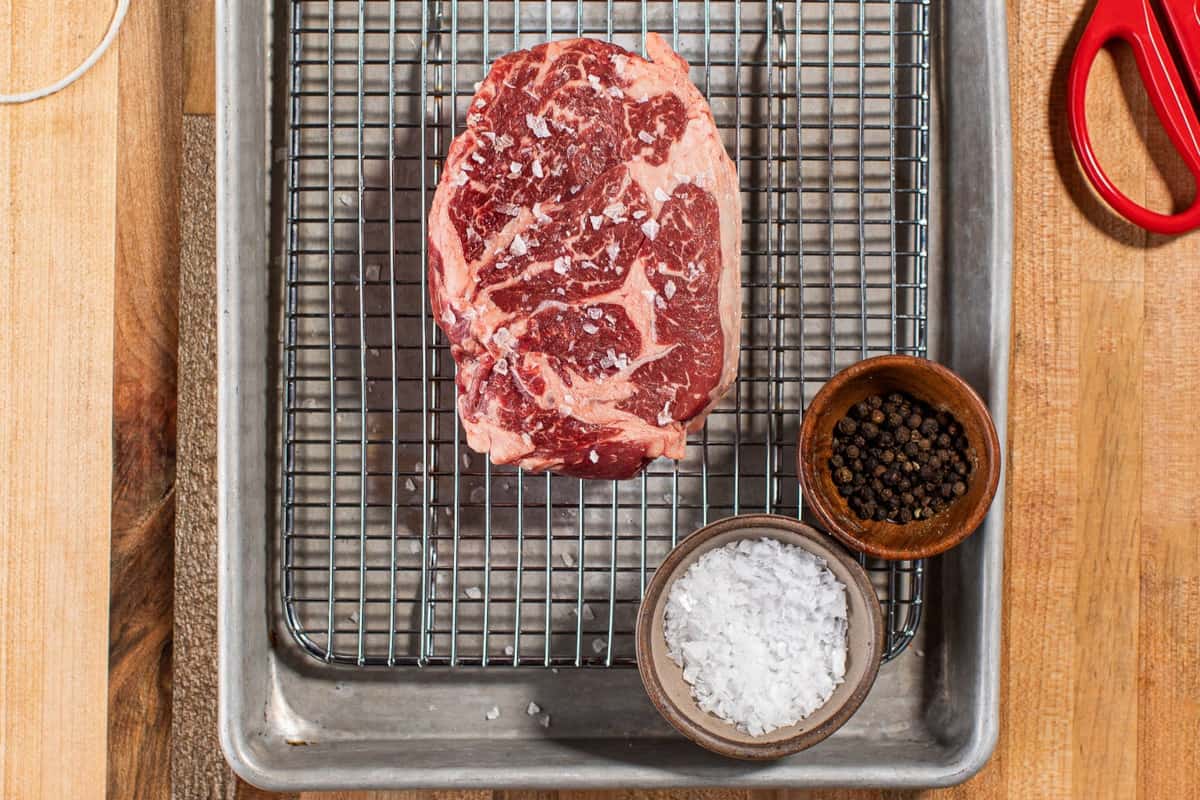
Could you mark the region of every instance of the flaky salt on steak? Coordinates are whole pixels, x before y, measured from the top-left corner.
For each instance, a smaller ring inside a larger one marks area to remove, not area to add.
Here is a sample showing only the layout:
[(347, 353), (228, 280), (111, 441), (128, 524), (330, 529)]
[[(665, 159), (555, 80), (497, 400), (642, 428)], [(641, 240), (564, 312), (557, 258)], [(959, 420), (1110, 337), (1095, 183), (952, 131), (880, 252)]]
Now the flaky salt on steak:
[(656, 457), (682, 458), (688, 430), (697, 430), (736, 377), (740, 318), (740, 199), (735, 169), (724, 149), (707, 102), (687, 77), (687, 64), (655, 33), (646, 37), (650, 62), (613, 45), (589, 39), (559, 41), (510, 54), (498, 60), (472, 100), (465, 131), (453, 141), (429, 216), (429, 278), (433, 313), (450, 340), (457, 367), (458, 409), (470, 446), (500, 463), (588, 478), (628, 478)]

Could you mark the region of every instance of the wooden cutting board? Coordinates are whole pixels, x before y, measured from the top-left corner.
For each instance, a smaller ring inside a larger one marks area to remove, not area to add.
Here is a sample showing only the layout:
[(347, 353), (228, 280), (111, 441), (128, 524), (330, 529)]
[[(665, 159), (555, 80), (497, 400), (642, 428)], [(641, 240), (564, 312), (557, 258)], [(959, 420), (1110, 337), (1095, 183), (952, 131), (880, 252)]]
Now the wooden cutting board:
[[(211, 0), (135, 1), (115, 49), (78, 85), (40, 104), (0, 111), (0, 597), (0, 797), (22, 798), (129, 797), (168, 797), (173, 763), (179, 797), (260, 794), (231, 782), (211, 744), (211, 657), (200, 657), (212, 625), (211, 598), (197, 591), (212, 544), (211, 392), (203, 392), (210, 343), (193, 333), (177, 356), (178, 330), (202, 332), (211, 321), (211, 170), (202, 169), (210, 122), (184, 129), (183, 113), (212, 114)], [(1009, 11), (1016, 174), (1016, 220), (1001, 728), (1000, 747), (982, 774), (961, 787), (928, 795), (953, 798), (1184, 797), (1200, 795), (1200, 541), (1200, 426), (1194, 421), (1200, 366), (1200, 234), (1170, 240), (1151, 237), (1114, 219), (1081, 181), (1065, 138), (1063, 74), (1085, 3), (1080, 0), (1010, 0)], [(1133, 64), (1123, 56), (1102, 59), (1092, 82), (1091, 119), (1106, 120), (1101, 152), (1123, 188), (1159, 208), (1186, 194), (1189, 185), (1137, 87)], [(0, 0), (0, 89), (33, 85), (73, 67), (103, 31), (111, 9), (81, 0)], [(189, 500), (179, 511), (179, 573), (173, 576), (176, 491)], [(821, 792), (818, 797), (895, 798), (895, 792)], [(319, 797), (411, 797), (406, 792)], [(175, 429), (177, 388), (182, 401), (178, 443)], [(186, 584), (172, 604), (174, 579)]]

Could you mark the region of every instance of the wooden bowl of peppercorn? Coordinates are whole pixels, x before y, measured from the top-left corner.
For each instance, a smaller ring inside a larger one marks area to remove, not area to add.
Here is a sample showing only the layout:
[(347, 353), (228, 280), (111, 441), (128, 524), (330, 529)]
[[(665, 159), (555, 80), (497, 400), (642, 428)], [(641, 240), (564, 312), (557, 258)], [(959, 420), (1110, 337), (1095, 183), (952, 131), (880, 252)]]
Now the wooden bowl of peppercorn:
[(909, 356), (889, 355), (864, 360), (838, 373), (818, 392), (804, 416), (799, 437), (798, 474), (805, 501), (821, 524), (848, 547), (885, 559), (908, 560), (932, 557), (957, 545), (978, 528), (998, 488), (1001, 460), (996, 430), (983, 400), (960, 376), (933, 361)]

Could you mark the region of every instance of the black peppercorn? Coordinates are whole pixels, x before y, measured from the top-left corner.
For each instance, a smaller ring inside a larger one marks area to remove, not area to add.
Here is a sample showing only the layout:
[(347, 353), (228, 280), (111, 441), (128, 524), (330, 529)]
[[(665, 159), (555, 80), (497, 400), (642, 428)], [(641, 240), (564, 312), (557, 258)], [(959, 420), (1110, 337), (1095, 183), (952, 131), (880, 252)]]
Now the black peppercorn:
[(828, 460), (839, 494), (846, 498), (850, 509), (862, 519), (888, 519), (901, 524), (917, 519), (930, 518), (966, 492), (971, 452), (961, 427), (949, 412), (936, 410), (898, 391), (886, 395), (872, 395), (853, 406), (847, 415), (835, 425), (832, 452)]

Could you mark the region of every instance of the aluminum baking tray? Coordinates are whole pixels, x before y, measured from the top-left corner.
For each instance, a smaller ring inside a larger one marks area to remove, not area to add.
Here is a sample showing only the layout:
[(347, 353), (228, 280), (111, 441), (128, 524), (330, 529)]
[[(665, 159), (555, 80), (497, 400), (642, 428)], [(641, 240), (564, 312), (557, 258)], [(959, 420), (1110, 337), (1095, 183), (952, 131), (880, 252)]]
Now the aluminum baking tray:
[[(706, 519), (749, 510), (802, 513), (791, 463), (799, 411), (830, 372), (870, 353), (897, 351), (931, 355), (959, 369), (981, 390), (1004, 428), (1010, 233), (1007, 108), (1002, 5), (964, 2), (949, 10), (918, 0), (796, 2), (364, 2), (220, 9), (219, 189), (220, 270), (221, 732), (227, 755), (243, 777), (270, 788), (392, 786), (936, 785), (963, 779), (984, 763), (996, 733), (1001, 502), (969, 544), (928, 564), (872, 565), (889, 621), (890, 662), (857, 718), (817, 750), (764, 768), (723, 762), (676, 739), (650, 709), (631, 669), (631, 617), (647, 575), (673, 542)], [(709, 98), (742, 174), (747, 221), (744, 267), (746, 328), (740, 386), (681, 464), (654, 465), (641, 480), (617, 484), (546, 479), (491, 467), (462, 449), (451, 405), (450, 362), (423, 305), (423, 221), (441, 157), (485, 64), (510, 48), (580, 33), (610, 38), (636, 50), (647, 29), (670, 35)], [(522, 712), (531, 699), (553, 714), (548, 730)]]

